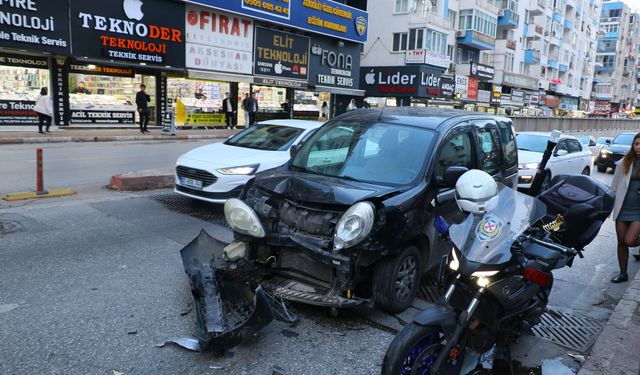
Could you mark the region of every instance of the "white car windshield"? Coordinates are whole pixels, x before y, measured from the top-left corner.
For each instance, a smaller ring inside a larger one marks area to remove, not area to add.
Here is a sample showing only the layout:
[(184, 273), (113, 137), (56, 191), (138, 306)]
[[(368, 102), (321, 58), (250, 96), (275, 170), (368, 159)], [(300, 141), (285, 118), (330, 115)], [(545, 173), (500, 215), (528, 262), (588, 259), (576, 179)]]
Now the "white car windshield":
[(228, 145), (270, 151), (285, 151), (289, 149), (293, 143), (302, 133), (303, 129), (279, 125), (269, 124), (260, 124), (246, 129), (227, 140), (224, 144)]
[(541, 134), (528, 134), (522, 133), (516, 135), (516, 142), (518, 150), (538, 152), (543, 153), (546, 149), (549, 136)]
[(418, 177), (433, 150), (434, 133), (428, 129), (394, 124), (335, 121), (325, 125), (306, 141), (291, 163), (293, 167), (310, 173), (374, 183), (393, 185), (400, 185), (410, 183)]

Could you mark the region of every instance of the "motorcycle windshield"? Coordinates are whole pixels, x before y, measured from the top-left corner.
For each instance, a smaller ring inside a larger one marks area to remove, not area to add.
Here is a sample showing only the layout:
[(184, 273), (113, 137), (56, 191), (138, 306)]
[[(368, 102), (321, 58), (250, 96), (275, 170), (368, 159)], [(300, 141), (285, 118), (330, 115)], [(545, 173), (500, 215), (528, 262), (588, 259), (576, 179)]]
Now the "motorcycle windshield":
[(468, 261), (485, 264), (501, 264), (508, 261), (511, 257), (510, 248), (515, 239), (519, 236), (531, 225), (543, 217), (546, 213), (546, 206), (536, 198), (526, 195), (506, 186), (499, 184), (498, 201), (496, 208), (481, 215), (470, 214), (462, 223), (452, 225), (449, 230), (451, 240)]

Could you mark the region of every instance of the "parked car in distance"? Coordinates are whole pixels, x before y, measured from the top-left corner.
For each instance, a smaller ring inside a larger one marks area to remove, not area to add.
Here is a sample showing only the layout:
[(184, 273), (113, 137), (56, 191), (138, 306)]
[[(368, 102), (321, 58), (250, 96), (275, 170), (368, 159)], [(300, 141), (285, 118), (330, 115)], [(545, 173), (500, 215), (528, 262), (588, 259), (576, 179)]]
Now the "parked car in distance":
[(620, 134), (611, 140), (609, 144), (605, 144), (601, 149), (598, 156), (596, 158), (595, 163), (598, 172), (605, 173), (609, 167), (615, 170), (618, 161), (621, 160), (631, 147), (634, 137), (636, 133), (632, 132), (626, 132)]
[[(507, 186), (515, 188), (517, 176), (517, 155), (512, 121), (507, 118), (471, 112), (411, 107), (382, 108), (349, 111), (329, 121), (293, 151), (294, 155), (287, 165), (256, 174), (239, 199), (229, 200), (225, 205), (227, 220), (234, 231), (235, 241), (230, 245), (227, 259), (240, 258), (241, 262), (226, 266), (234, 268), (234, 274), (258, 275), (264, 288), (283, 298), (305, 303), (330, 307), (348, 307), (372, 301), (387, 311), (402, 311), (410, 305), (416, 295), (423, 272), (438, 266), (451, 247), (435, 232), (434, 219), (442, 215), (450, 224), (459, 213), (452, 181), (468, 169), (482, 169)], [(239, 257), (236, 249), (244, 249)], [(246, 231), (250, 227), (258, 231)]]
[[(547, 164), (547, 174), (543, 186), (550, 181), (555, 176), (559, 174), (577, 174), (590, 175), (592, 167), (592, 155), (590, 151), (584, 147), (577, 138), (569, 135), (561, 135), (561, 136)], [(523, 189), (529, 189), (545, 150), (550, 133), (540, 132), (521, 132), (516, 135), (516, 140), (518, 151), (518, 188)]]
[(322, 125), (324, 122), (297, 120), (268, 120), (245, 129), (223, 142), (211, 144), (194, 149), (180, 156), (176, 164), (176, 181), (175, 192), (193, 198), (213, 203), (224, 203), (227, 199), (239, 196), (246, 182), (252, 178), (255, 173), (285, 164), (290, 159), (290, 148), (298, 143)]

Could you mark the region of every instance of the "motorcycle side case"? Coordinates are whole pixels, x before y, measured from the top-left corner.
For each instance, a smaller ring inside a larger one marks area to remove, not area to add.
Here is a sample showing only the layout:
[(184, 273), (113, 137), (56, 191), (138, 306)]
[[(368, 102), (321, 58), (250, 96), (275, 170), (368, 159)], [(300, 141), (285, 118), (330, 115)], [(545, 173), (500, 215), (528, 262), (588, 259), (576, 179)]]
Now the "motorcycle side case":
[(272, 297), (259, 285), (255, 287), (247, 282), (234, 278), (226, 263), (221, 258), (223, 250), (228, 244), (213, 238), (203, 230), (198, 236), (180, 251), (185, 271), (189, 278), (192, 293), (201, 350), (223, 350), (239, 344), (276, 318), (287, 321), (297, 321), (296, 317), (287, 310), (286, 306)]

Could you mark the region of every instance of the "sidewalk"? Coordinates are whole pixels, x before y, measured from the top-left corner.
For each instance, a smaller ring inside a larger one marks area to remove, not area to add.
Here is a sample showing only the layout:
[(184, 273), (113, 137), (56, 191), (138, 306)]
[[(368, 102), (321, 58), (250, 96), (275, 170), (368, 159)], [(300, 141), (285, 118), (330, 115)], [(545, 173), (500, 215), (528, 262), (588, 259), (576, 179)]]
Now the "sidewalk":
[(602, 332), (598, 338), (584, 364), (577, 375), (600, 375), (605, 374), (628, 375), (640, 375), (640, 356), (638, 356), (638, 348), (640, 348), (640, 272), (637, 272), (633, 280), (631, 280), (628, 287), (605, 326)]
[(104, 127), (85, 127), (87, 128), (76, 127), (69, 129), (55, 127), (51, 127), (51, 133), (43, 134), (38, 133), (37, 127), (33, 126), (19, 126), (14, 127), (3, 127), (0, 131), (0, 145), (5, 144), (26, 144), (49, 143), (78, 142), (102, 142), (125, 141), (152, 141), (214, 139), (224, 139), (238, 132), (240, 130), (220, 129), (201, 130), (185, 129), (186, 130), (178, 129), (175, 136), (163, 134), (160, 127), (149, 127), (150, 133), (141, 134), (138, 127), (121, 127), (116, 129)]

